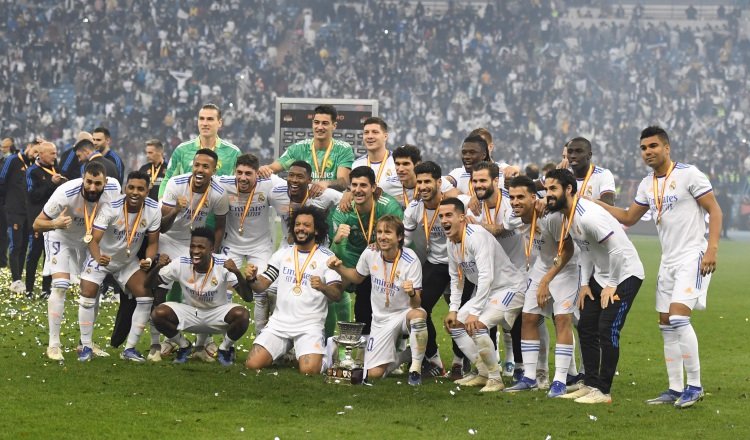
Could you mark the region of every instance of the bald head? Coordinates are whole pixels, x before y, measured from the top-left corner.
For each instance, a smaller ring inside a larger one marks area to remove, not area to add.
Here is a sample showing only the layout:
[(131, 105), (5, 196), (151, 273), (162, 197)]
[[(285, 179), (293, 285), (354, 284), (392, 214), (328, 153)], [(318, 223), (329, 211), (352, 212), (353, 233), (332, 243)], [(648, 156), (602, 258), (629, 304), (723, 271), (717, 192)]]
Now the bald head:
[(78, 133), (76, 140), (76, 142), (83, 140), (93, 141), (93, 137), (91, 133), (84, 131), (82, 131)]
[(13, 149), (14, 143), (13, 139), (9, 138), (4, 138), (0, 143), (0, 152), (2, 156), (6, 156), (11, 153), (12, 149)]
[(41, 164), (45, 166), (50, 166), (54, 165), (57, 158), (57, 149), (54, 143), (45, 141), (40, 144), (37, 148), (38, 152), (38, 159)]

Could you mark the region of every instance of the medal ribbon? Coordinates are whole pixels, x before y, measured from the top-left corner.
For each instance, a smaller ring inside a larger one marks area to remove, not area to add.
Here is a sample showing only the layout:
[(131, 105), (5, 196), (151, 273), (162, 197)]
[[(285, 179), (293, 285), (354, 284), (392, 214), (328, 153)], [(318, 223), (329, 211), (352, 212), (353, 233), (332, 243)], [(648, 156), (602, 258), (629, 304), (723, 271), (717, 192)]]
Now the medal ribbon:
[(383, 271), (384, 281), (386, 281), (386, 284), (384, 288), (386, 298), (385, 305), (387, 307), (389, 307), (390, 303), (389, 285), (393, 286), (393, 284), (397, 271), (397, 267), (401, 257), (402, 251), (399, 249), (395, 259), (394, 259), (390, 273), (390, 276), (386, 278), (387, 273), (386, 268), (387, 263), (381, 251), (381, 256), (383, 264)]
[(128, 219), (127, 203), (123, 203), (124, 218), (125, 224), (125, 228), (126, 246), (129, 253), (132, 242), (137, 230), (138, 225), (140, 221), (143, 211), (143, 204), (139, 210), (132, 228), (129, 232), (128, 230), (129, 226)]
[(90, 216), (88, 213), (87, 202), (84, 201), (83, 208), (84, 214), (84, 218), (86, 230), (86, 234), (89, 235), (92, 233), (93, 222), (95, 217), (98, 205), (98, 202), (94, 203), (94, 206)]
[[(384, 159), (380, 162), (380, 166), (376, 177), (376, 184), (379, 184), (381, 177), (383, 172), (386, 167), (386, 163), (389, 156), (390, 152), (386, 150), (386, 154)], [(368, 155), (367, 162), (368, 167), (371, 167), (371, 162), (369, 157)]]
[(22, 165), (22, 170), (25, 171), (27, 170), (28, 166), (28, 165), (25, 161), (21, 153), (19, 152), (18, 151), (17, 155)]
[(314, 167), (317, 175), (317, 180), (325, 180), (323, 177), (327, 165), (328, 159), (331, 153), (333, 145), (333, 140), (332, 138), (325, 152), (321, 167), (319, 167), (317, 157), (314, 140), (311, 144), (311, 150)]
[[(205, 203), (208, 195), (210, 191), (210, 182), (205, 192), (199, 202), (192, 215), (190, 220), (191, 226), (201, 209)], [(193, 196), (192, 175), (189, 182), (190, 194), (190, 203), (191, 209), (193, 204)]]
[(158, 168), (155, 168), (153, 163), (151, 166), (150, 186), (153, 186), (158, 177), (159, 174), (163, 166), (163, 162), (159, 164)]
[(502, 191), (498, 188), (496, 188), (497, 193), (495, 207), (495, 212), (494, 216), (490, 216), (490, 209), (487, 203), (483, 202), (484, 206), (484, 210), (485, 218), (488, 224), (493, 225), (497, 220), (497, 216), (500, 210), (500, 206), (502, 198)]
[(40, 163), (39, 168), (41, 169), (47, 173), (53, 176), (57, 174), (58, 174), (53, 165), (50, 169), (43, 167)]
[[(458, 259), (463, 260), (465, 254), (466, 230), (466, 225), (465, 225), (462, 233), (461, 248), (460, 246), (461, 252), (461, 254)], [(459, 282), (463, 281), (463, 272), (461, 268), (460, 261), (458, 265), (457, 264)]]
[(527, 268), (528, 269), (530, 265), (530, 259), (533, 246), (537, 217), (536, 209), (532, 209), (532, 218), (529, 236), (528, 244), (524, 246)]
[[(256, 183), (250, 193), (248, 199), (246, 203), (240, 219), (239, 229), (240, 233), (243, 229), (244, 222), (248, 212), (253, 200), (254, 194), (257, 188), (257, 183)], [(237, 192), (238, 190), (238, 197), (240, 193), (239, 188), (238, 187)]]
[(295, 273), (296, 287), (301, 288), (302, 281), (304, 272), (309, 263), (318, 247), (317, 243), (312, 249), (304, 262), (301, 271), (299, 265), (298, 248), (295, 244), (294, 249), (294, 253)]
[(654, 201), (657, 211), (657, 218), (656, 223), (659, 224), (662, 215), (663, 199), (666, 189), (667, 185), (667, 181), (675, 167), (676, 163), (671, 161), (667, 174), (665, 176), (661, 192), (659, 192), (658, 185), (658, 179), (655, 172), (653, 176), (653, 189)]
[(369, 245), (372, 235), (372, 232), (375, 221), (375, 212), (376, 202), (373, 198), (369, 217), (369, 221), (368, 230), (365, 236), (365, 230), (362, 222), (360, 216), (360, 214), (355, 204), (354, 207), (361, 230), (366, 239), (366, 241)]
[(585, 190), (592, 175), (595, 166), (591, 163), (588, 171), (581, 186), (581, 190), (577, 191), (573, 199), (573, 202), (568, 214), (567, 219), (563, 217), (563, 225), (558, 243), (557, 259), (561, 256), (564, 245), (564, 240), (567, 236), (572, 225), (579, 197)]
[[(427, 212), (427, 207), (423, 205), (423, 224), (425, 235), (426, 241), (426, 245), (429, 246), (430, 239), (431, 233), (432, 228), (438, 216), (438, 211), (437, 206), (434, 213), (431, 219), (428, 224), (426, 210)], [(442, 199), (442, 193), (440, 199), (438, 202), (438, 207)]]
[(197, 279), (196, 275), (195, 268), (193, 268), (193, 287), (194, 289), (197, 293), (199, 295), (202, 293), (205, 286), (208, 280), (209, 279), (213, 269), (214, 263), (213, 257), (211, 257), (211, 259), (209, 267), (204, 277), (203, 281), (199, 290), (196, 289), (196, 283)]

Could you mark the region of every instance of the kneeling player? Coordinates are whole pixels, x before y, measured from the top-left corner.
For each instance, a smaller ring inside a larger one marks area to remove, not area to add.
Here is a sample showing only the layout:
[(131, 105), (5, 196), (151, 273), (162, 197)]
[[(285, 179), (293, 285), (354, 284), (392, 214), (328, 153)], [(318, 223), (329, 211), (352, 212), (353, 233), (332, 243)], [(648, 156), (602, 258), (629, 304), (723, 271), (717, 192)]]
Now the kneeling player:
[(371, 331), (367, 343), (364, 362), (368, 378), (384, 377), (387, 373), (389, 365), (397, 366), (398, 355), (396, 347), (402, 335), (409, 335), (412, 360), (409, 372), (409, 385), (421, 385), (421, 367), (425, 354), (427, 340), (426, 311), (420, 307), (422, 277), (421, 264), (416, 255), (410, 248), (403, 249), (404, 237), (404, 227), (402, 222), (397, 216), (387, 215), (378, 220), (376, 228), (377, 249), (367, 248), (360, 257), (356, 269), (346, 268), (338, 258), (333, 257), (328, 261), (329, 266), (338, 272), (346, 282), (358, 284), (364, 281), (367, 276), (372, 276), (372, 287), (371, 302), (373, 313)]
[(179, 346), (174, 363), (185, 363), (192, 350), (192, 345), (183, 335), (183, 331), (198, 333), (224, 333), (225, 337), (218, 350), (218, 360), (224, 366), (232, 365), (235, 357), (234, 343), (246, 332), (249, 325), (249, 312), (245, 307), (232, 303), (226, 289), (229, 285), (246, 301), (252, 301), (252, 296), (244, 277), (231, 259), (224, 260), (212, 255), (214, 244), (214, 231), (204, 227), (198, 227), (191, 234), (189, 257), (181, 257), (173, 261), (166, 255), (161, 255), (157, 264), (158, 277), (154, 275), (157, 271), (149, 272), (147, 284), (154, 288), (161, 284), (179, 282), (183, 295), (182, 303), (172, 302), (165, 302), (154, 309), (151, 316), (154, 326), (164, 335)]
[(327, 260), (334, 255), (329, 249), (321, 245), (327, 237), (328, 228), (324, 212), (314, 207), (304, 206), (294, 211), (288, 223), (295, 244), (290, 247), (281, 247), (271, 258), (264, 273), (258, 276), (256, 265), (248, 264), (245, 270), (248, 282), (254, 292), (263, 292), (278, 278), (276, 308), (267, 325), (257, 337), (246, 362), (247, 368), (260, 369), (269, 366), (293, 345), (299, 364), (299, 371), (304, 374), (321, 374), (324, 350), (324, 326), (328, 308), (328, 301), (339, 301), (343, 290), (340, 276), (326, 265)]

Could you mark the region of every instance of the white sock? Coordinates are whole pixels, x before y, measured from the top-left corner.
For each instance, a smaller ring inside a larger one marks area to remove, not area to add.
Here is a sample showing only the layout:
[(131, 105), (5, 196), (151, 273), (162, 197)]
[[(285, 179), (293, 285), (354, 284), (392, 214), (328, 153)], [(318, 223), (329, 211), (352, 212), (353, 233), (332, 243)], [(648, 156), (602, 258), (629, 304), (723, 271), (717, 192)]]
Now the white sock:
[(505, 352), (504, 355), (504, 363), (514, 363), (515, 361), (514, 357), (512, 341), (512, 337), (509, 331), (502, 330), (503, 342)]
[(452, 365), (462, 365), (463, 363), (463, 357), (459, 356), (454, 353), (452, 363)]
[(671, 315), (669, 318), (670, 323), (673, 327), (679, 338), (679, 343), (684, 367), (687, 378), (686, 384), (701, 388), (700, 369), (700, 365), (697, 336), (691, 323), (689, 316)]
[(94, 311), (94, 319), (95, 321), (98, 316), (98, 315), (100, 307), (100, 301), (101, 295), (97, 295), (94, 299), (95, 301), (93, 309)]
[(178, 332), (174, 337), (170, 338), (169, 339), (175, 343), (181, 348), (186, 348), (190, 345), (189, 341), (185, 338), (182, 332)]
[(536, 371), (540, 348), (540, 340), (535, 340), (521, 339), (521, 348), (523, 359), (524, 373), (524, 377), (533, 381), (536, 381)]
[(234, 345), (236, 341), (235, 341), (228, 337), (228, 335), (224, 334), (224, 336), (219, 348), (220, 349), (224, 351), (226, 351), (230, 349)]
[(421, 372), (421, 367), (425, 354), (428, 335), (427, 332), (426, 320), (423, 318), (417, 318), (410, 321), (410, 329), (409, 340), (411, 352), (411, 365), (409, 371)]
[(536, 367), (537, 371), (542, 370), (545, 372), (549, 372), (549, 330), (547, 327), (547, 323), (544, 318), (544, 316), (539, 316), (539, 358), (536, 363)]
[(571, 358), (573, 358), (574, 348), (574, 344), (565, 344), (557, 343), (555, 349), (555, 370), (554, 381), (558, 381), (564, 384), (566, 383), (568, 373), (571, 362)]
[(159, 332), (150, 320), (149, 321), (149, 326), (151, 342), (151, 345), (160, 345), (161, 341), (160, 340), (161, 335)]
[(69, 286), (69, 281), (65, 279), (55, 279), (51, 288), (51, 293), (48, 299), (48, 313), (49, 335), (49, 346), (61, 346), (60, 336), (62, 319), (64, 314), (66, 292)]
[(265, 291), (260, 293), (254, 293), (254, 301), (255, 305), (254, 312), (255, 328), (255, 332), (256, 336), (260, 333), (267, 324), (268, 320), (268, 313), (269, 309), (268, 304), (268, 297)]
[(196, 347), (205, 347), (210, 342), (209, 340), (211, 335), (202, 333), (198, 333), (200, 334), (196, 334), (196, 344), (195, 342)]
[(680, 345), (679, 335), (672, 325), (660, 325), (659, 326), (664, 342), (664, 354), (669, 383), (669, 388), (674, 391), (681, 392), (683, 388), (684, 381), (682, 352)]
[(476, 329), (473, 338), (473, 340), (478, 350), (479, 357), (478, 366), (479, 371), (479, 365), (484, 365), (487, 371), (486, 378), (500, 380), (500, 370), (498, 364), (498, 356), (491, 338), (490, 337), (487, 329)]
[[(475, 362), (478, 357), (478, 350), (475, 343), (471, 337), (469, 336), (464, 328), (450, 329), (451, 338), (455, 341), (459, 348), (463, 353), (471, 362)], [(478, 370), (480, 365), (477, 365)]]
[(575, 337), (573, 337), (572, 340), (573, 341), (571, 345), (573, 348), (573, 352), (570, 358), (569, 366), (567, 370), (567, 374), (574, 376), (578, 376), (578, 370), (576, 362), (576, 346)]
[(154, 299), (153, 297), (142, 297), (140, 298), (136, 298), (136, 306), (133, 313), (131, 326), (125, 347), (126, 349), (133, 348), (136, 346), (149, 320), (151, 309)]
[(85, 347), (92, 348), (93, 342), (93, 328), (95, 320), (95, 312), (94, 308), (96, 302), (95, 298), (79, 297), (79, 309), (78, 313), (80, 332), (80, 336), (81, 344)]

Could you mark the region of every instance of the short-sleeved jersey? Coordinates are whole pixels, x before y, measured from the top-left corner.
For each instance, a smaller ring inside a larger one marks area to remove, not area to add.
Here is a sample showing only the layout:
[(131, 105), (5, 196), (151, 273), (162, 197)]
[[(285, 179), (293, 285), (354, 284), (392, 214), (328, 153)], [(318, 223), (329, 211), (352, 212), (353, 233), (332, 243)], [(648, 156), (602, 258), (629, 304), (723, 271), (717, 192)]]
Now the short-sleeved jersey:
[(581, 279), (582, 285), (587, 285), (593, 269), (595, 279), (602, 287), (615, 286), (629, 277), (634, 276), (640, 279), (644, 279), (645, 275), (639, 256), (634, 246), (625, 233), (621, 225), (606, 210), (595, 203), (586, 199), (579, 199), (572, 224), (569, 233), (580, 250), (579, 257), (579, 263), (581, 267)]
[[(102, 254), (110, 256), (113, 261), (124, 262), (130, 259), (137, 259), (137, 254), (147, 233), (159, 232), (161, 221), (161, 211), (157, 201), (146, 197), (138, 224), (134, 224), (139, 212), (127, 213), (127, 228), (125, 222), (125, 214), (126, 196), (123, 195), (101, 209), (94, 222), (94, 228), (105, 231), (99, 245)], [(127, 257), (127, 242), (128, 234), (132, 233), (134, 228), (135, 232), (130, 244), (131, 256)]]
[[(656, 224), (662, 250), (662, 264), (670, 265), (679, 262), (683, 256), (691, 251), (706, 251), (707, 241), (705, 237), (705, 218), (706, 212), (696, 200), (713, 191), (711, 184), (707, 177), (694, 166), (677, 162), (665, 185), (665, 176), (657, 176), (659, 193), (663, 191), (662, 214), (660, 223)], [(650, 208), (652, 218), (656, 221), (658, 211), (656, 207), (653, 184), (653, 171), (640, 182), (634, 203)]]
[[(326, 285), (342, 282), (339, 274), (327, 267), (327, 260), (334, 255), (328, 248), (319, 245), (315, 250), (301, 277), (301, 293), (295, 293), (293, 289), (296, 285), (295, 252), (296, 246), (281, 247), (275, 252), (268, 263), (268, 267), (262, 275), (272, 282), (277, 280), (277, 295), (276, 308), (270, 319), (276, 329), (282, 331), (295, 331), (312, 327), (323, 327), (328, 310), (328, 299), (323, 293), (310, 287), (310, 278), (317, 275)], [(309, 252), (300, 251), (297, 256), (299, 260), (298, 265), (301, 271), (305, 261), (309, 256)]]
[[(397, 200), (404, 210), (412, 201), (417, 200), (415, 193), (415, 188), (408, 188), (404, 187), (398, 176), (395, 175), (384, 179), (379, 185), (384, 192)], [(441, 178), (441, 185), (440, 190), (444, 193), (454, 189), (454, 187), (446, 177)]]
[[(316, 171), (312, 157), (312, 149), (313, 139), (306, 139), (290, 145), (278, 161), (285, 170), (288, 170), (292, 163), (299, 160), (307, 162), (313, 167), (312, 174), (312, 178), (314, 182), (321, 181), (335, 180), (337, 175), (338, 167), (351, 168), (354, 161), (354, 155), (352, 146), (346, 142), (334, 139), (332, 148), (325, 164), (325, 169), (321, 170), (321, 175)], [(319, 149), (315, 149), (318, 165), (323, 166), (326, 149)]]
[[(494, 224), (509, 224), (512, 213), (512, 209), (510, 205), (508, 192), (504, 189), (501, 190), (495, 189), (495, 191), (500, 191), (501, 196), (500, 209), (494, 208), (488, 208), (486, 201), (481, 201), (480, 205), (481, 209), (479, 215), (474, 215), (472, 211), (467, 209), (466, 215), (472, 218), (478, 223), (489, 223), (487, 218), (488, 214)], [(512, 262), (518, 269), (525, 268), (525, 256), (523, 239), (520, 233), (514, 228), (506, 228), (497, 239)], [(495, 198), (497, 193), (490, 197)]]
[[(588, 183), (586, 188), (584, 190), (583, 196), (592, 199), (600, 199), (603, 194), (608, 192), (615, 193), (616, 189), (614, 178), (610, 170), (598, 166), (594, 166), (594, 169)], [(577, 182), (577, 191), (581, 191), (581, 186), (584, 182), (585, 178), (576, 178)]]
[[(427, 261), (434, 264), (448, 264), (447, 239), (445, 232), (437, 216), (437, 210), (427, 209), (422, 200), (413, 200), (405, 210), (403, 222), (406, 233), (410, 238), (414, 244), (415, 248), (420, 250), (425, 249)], [(457, 196), (465, 205), (469, 203), (470, 197), (464, 195)], [(432, 224), (429, 234), (429, 244), (425, 231), (425, 224), (429, 225), (431, 222)]]
[(510, 261), (502, 247), (486, 229), (479, 225), (467, 224), (462, 254), (462, 243), (454, 243), (448, 240), (449, 270), (451, 281), (450, 287), (451, 291), (449, 311), (459, 311), (463, 287), (459, 281), (459, 266), (463, 277), (476, 285), (475, 297), (481, 298), (469, 313), (473, 315), (480, 315), (484, 308), (488, 299), (494, 292), (512, 290), (521, 293), (525, 287), (525, 276)]
[(228, 288), (232, 288), (238, 284), (237, 276), (223, 267), (225, 260), (212, 255), (213, 261), (213, 266), (209, 272), (205, 273), (196, 272), (190, 257), (180, 257), (172, 261), (166, 266), (160, 269), (159, 276), (164, 284), (178, 281), (182, 290), (182, 302), (190, 306), (201, 309), (209, 309), (229, 303)]
[(371, 296), (372, 315), (374, 320), (384, 320), (393, 315), (397, 315), (410, 308), (410, 299), (403, 289), (403, 283), (408, 280), (412, 281), (415, 291), (421, 290), (422, 284), (422, 274), (421, 263), (412, 249), (403, 248), (391, 281), (394, 261), (388, 261), (383, 258), (381, 251), (368, 248), (362, 254), (356, 266), (356, 270), (362, 277), (371, 276), (372, 287)]
[(220, 215), (226, 215), (229, 210), (229, 201), (226, 192), (216, 176), (212, 176), (208, 189), (209, 193), (199, 211), (192, 220), (194, 213), (203, 197), (204, 193), (191, 192), (191, 186), (192, 172), (173, 177), (167, 182), (161, 202), (163, 206), (173, 207), (177, 205), (178, 197), (183, 196), (187, 199), (188, 203), (185, 209), (178, 213), (170, 229), (165, 234), (176, 240), (189, 241), (191, 232), (191, 223), (194, 228), (205, 226), (209, 214)]
[[(557, 254), (561, 231), (563, 215), (559, 212), (554, 213), (549, 213), (542, 217), (537, 219), (530, 259), (532, 266), (531, 271), (537, 279), (547, 273), (552, 266)], [(558, 277), (567, 273), (577, 273), (578, 269), (577, 260), (577, 256), (575, 253), (558, 275)], [(527, 245), (530, 237), (531, 224), (523, 224), (516, 230), (522, 234), (525, 246)]]
[[(471, 182), (471, 178), (472, 174), (463, 167), (459, 167), (452, 170), (449, 175), (456, 183), (455, 187), (457, 188), (460, 193), (471, 196), (475, 196)], [(498, 188), (504, 188), (504, 174), (500, 170), (498, 182)]]
[(65, 229), (56, 229), (48, 232), (49, 239), (79, 245), (82, 241), (86, 231), (84, 216), (84, 203), (88, 214), (90, 216), (95, 208), (97, 213), (93, 214), (92, 222), (96, 217), (99, 211), (120, 196), (120, 186), (116, 179), (109, 177), (98, 202), (86, 202), (83, 196), (83, 180), (79, 178), (64, 183), (58, 187), (44, 206), (42, 212), (51, 219), (56, 219), (65, 209), (65, 215), (70, 216), (72, 221), (69, 227)]
[[(282, 245), (287, 244), (288, 230), (287, 226), (290, 218), (290, 213), (299, 208), (300, 204), (291, 201), (288, 191), (288, 182), (279, 178), (273, 188), (271, 196), (273, 200), (274, 207), (281, 220)], [(304, 202), (304, 206), (311, 206), (316, 207), (328, 213), (337, 207), (343, 195), (342, 193), (331, 188), (327, 188), (316, 198), (307, 197)]]
[[(374, 172), (376, 177), (376, 184), (379, 186), (384, 182), (387, 177), (396, 176), (396, 171), (395, 164), (392, 155), (389, 151), (384, 161), (378, 162), (369, 162), (367, 154), (361, 156), (354, 160), (351, 168), (353, 169), (362, 166), (369, 166)], [(377, 179), (378, 175), (381, 179)], [(381, 171), (384, 166), (384, 169)]]
[[(200, 139), (200, 137), (184, 142), (176, 147), (170, 158), (164, 177), (164, 181), (169, 181), (172, 177), (187, 173), (191, 173), (193, 161), (195, 154), (201, 148)], [(241, 153), (240, 149), (232, 143), (217, 137), (217, 141), (213, 148), (218, 156), (218, 163), (214, 175), (216, 176), (231, 175), (234, 173), (237, 158)], [(159, 197), (162, 198), (166, 190), (166, 185), (161, 185), (159, 189)]]
[(263, 249), (264, 253), (272, 249), (272, 238), (270, 234), (270, 209), (271, 205), (278, 210), (278, 206), (271, 197), (272, 189), (281, 179), (274, 175), (269, 179), (257, 178), (252, 200), (244, 220), (242, 233), (239, 228), (250, 193), (240, 193), (236, 187), (236, 176), (221, 176), (217, 178), (227, 194), (229, 206), (229, 211), (226, 221), (226, 236), (222, 243), (238, 254), (251, 255), (257, 253), (257, 249)]
[[(328, 222), (329, 228), (329, 239), (333, 242), (338, 226), (344, 223), (352, 227), (349, 237), (341, 243), (331, 245), (334, 251), (347, 267), (354, 268), (365, 248), (376, 240), (375, 224), (372, 223), (370, 241), (366, 237), (367, 231), (370, 227), (370, 211), (358, 213), (355, 207), (349, 212), (342, 212), (338, 207), (329, 214)], [(386, 215), (390, 214), (402, 219), (404, 214), (397, 200), (386, 194), (382, 194), (374, 204), (375, 209), (374, 222)]]

